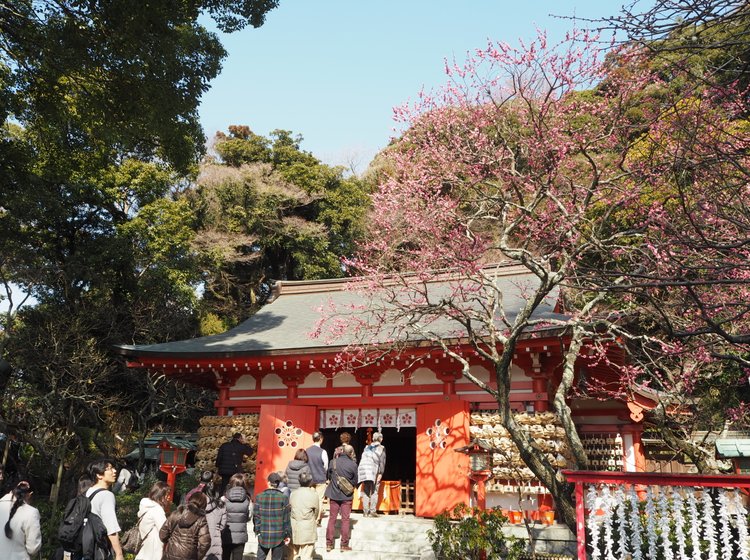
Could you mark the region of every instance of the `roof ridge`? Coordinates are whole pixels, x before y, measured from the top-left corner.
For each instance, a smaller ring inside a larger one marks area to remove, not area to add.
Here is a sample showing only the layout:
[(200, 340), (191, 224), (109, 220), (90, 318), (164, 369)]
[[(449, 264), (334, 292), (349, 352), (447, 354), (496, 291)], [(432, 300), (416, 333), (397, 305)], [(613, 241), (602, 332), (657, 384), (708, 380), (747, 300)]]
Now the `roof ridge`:
[[(304, 280), (277, 280), (274, 286), (275, 298), (282, 295), (304, 294), (341, 291), (350, 283), (364, 280), (367, 277), (358, 276), (330, 279)], [(483, 270), (497, 270), (499, 276), (508, 276), (522, 272), (531, 273), (528, 269), (516, 261), (503, 261), (484, 266)], [(460, 278), (460, 270), (453, 268), (432, 270), (429, 282), (437, 282), (446, 281), (452, 278)], [(417, 277), (418, 273), (408, 273), (399, 277)], [(398, 277), (394, 275), (394, 279)]]

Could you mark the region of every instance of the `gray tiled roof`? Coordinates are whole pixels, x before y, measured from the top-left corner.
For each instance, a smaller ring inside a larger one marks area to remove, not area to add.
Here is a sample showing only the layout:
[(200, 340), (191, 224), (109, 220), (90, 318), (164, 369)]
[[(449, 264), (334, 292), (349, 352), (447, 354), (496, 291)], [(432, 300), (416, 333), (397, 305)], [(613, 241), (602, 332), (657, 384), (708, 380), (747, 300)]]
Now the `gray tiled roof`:
[[(263, 307), (254, 315), (238, 326), (222, 334), (160, 344), (142, 345), (120, 345), (115, 348), (126, 356), (138, 356), (225, 357), (243, 355), (261, 355), (271, 352), (289, 353), (300, 350), (308, 351), (323, 351), (354, 342), (345, 338), (337, 340), (335, 347), (328, 344), (324, 337), (314, 338), (309, 337), (321, 316), (319, 309), (331, 302), (339, 309), (362, 302), (362, 297), (353, 292), (341, 290), (346, 282), (341, 280), (303, 282), (282, 282), (279, 296)], [(535, 277), (518, 266), (509, 271), (505, 271), (497, 280), (498, 291), (503, 295), (504, 309), (508, 319), (513, 320), (525, 300), (524, 293), (539, 282)], [(556, 291), (534, 312), (534, 318), (565, 320), (565, 316), (554, 313)], [(458, 325), (445, 318), (432, 323), (431, 328), (445, 335), (457, 332)], [(441, 291), (448, 290), (448, 283), (430, 284), (430, 297), (438, 300)]]

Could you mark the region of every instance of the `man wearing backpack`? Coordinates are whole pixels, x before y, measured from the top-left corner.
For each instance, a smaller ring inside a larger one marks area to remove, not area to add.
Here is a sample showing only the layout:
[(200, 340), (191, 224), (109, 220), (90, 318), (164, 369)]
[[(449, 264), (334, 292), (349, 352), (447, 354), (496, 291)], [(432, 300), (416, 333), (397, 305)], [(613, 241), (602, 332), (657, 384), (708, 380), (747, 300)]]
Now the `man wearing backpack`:
[(116, 515), (115, 507), (116, 503), (115, 496), (110, 490), (111, 486), (115, 483), (117, 472), (111, 461), (102, 458), (89, 464), (87, 471), (89, 476), (94, 483), (92, 487), (86, 491), (86, 495), (91, 500), (91, 513), (96, 514), (100, 518), (104, 525), (111, 549), (109, 557), (115, 560), (124, 560), (123, 553), (119, 539), (120, 527)]

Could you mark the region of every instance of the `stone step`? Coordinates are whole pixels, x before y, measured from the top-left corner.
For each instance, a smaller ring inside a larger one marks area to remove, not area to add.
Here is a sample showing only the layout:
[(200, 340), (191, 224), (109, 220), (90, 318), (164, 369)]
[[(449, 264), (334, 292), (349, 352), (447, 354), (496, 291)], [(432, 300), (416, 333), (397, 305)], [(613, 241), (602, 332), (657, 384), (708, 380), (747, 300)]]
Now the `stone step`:
[[(352, 551), (340, 552), (340, 519), (336, 521), (335, 549), (327, 553), (325, 535), (328, 519), (324, 517), (318, 531), (314, 559), (332, 559), (345, 558), (349, 560), (435, 560), (427, 536), (427, 531), (433, 527), (433, 520), (416, 518), (408, 515), (381, 515), (376, 518), (366, 518), (360, 513), (351, 513), (351, 535), (350, 544)], [(245, 548), (244, 560), (255, 560), (257, 547), (254, 535), (250, 535), (251, 540)]]

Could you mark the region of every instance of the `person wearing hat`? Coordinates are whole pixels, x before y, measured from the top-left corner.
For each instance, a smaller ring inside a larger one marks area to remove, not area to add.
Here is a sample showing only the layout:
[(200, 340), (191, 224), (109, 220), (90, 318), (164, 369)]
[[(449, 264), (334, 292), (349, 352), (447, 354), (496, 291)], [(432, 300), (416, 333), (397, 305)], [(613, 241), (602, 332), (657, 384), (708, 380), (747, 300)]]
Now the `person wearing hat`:
[(218, 492), (223, 494), (230, 478), (235, 474), (242, 472), (242, 465), (244, 457), (252, 455), (253, 451), (253, 447), (245, 443), (242, 433), (235, 433), (230, 441), (222, 444), (219, 448), (215, 464), (216, 464), (218, 474), (222, 477), (221, 487)]
[(279, 473), (273, 472), (268, 475), (268, 488), (262, 492), (256, 495), (253, 516), (254, 531), (257, 536), (258, 544), (257, 560), (264, 560), (269, 557), (273, 560), (282, 560), (286, 550), (285, 546), (290, 543), (292, 532), (290, 516), (289, 498), (278, 488), (283, 479)]

